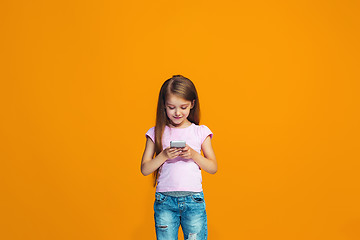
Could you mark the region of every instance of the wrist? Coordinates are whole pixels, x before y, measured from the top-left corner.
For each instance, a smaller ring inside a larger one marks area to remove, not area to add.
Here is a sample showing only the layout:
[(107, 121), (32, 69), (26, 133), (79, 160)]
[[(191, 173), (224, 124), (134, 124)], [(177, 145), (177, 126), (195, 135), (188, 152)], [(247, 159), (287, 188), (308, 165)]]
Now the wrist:
[(161, 158), (162, 160), (163, 158), (164, 163), (168, 158), (168, 156), (165, 150), (165, 149), (159, 154)]
[(201, 154), (196, 151), (192, 149), (191, 150), (191, 154), (192, 158), (194, 161), (198, 159), (200, 155), (201, 157)]

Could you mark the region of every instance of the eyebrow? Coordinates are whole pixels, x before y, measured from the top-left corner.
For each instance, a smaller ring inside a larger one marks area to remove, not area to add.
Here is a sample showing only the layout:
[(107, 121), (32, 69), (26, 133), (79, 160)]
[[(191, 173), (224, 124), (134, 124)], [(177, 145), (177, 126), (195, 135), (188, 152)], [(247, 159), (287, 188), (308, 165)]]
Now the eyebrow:
[[(187, 106), (191, 104), (186, 103), (188, 104), (182, 104), (179, 106)], [(168, 103), (166, 104), (169, 105), (176, 106), (174, 104)]]

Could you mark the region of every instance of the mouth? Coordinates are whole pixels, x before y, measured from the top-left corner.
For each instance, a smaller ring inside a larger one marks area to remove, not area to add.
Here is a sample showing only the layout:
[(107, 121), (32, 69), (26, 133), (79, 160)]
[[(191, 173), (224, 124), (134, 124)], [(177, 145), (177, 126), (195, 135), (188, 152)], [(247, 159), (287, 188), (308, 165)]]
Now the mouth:
[(183, 117), (174, 117), (175, 119), (179, 119)]

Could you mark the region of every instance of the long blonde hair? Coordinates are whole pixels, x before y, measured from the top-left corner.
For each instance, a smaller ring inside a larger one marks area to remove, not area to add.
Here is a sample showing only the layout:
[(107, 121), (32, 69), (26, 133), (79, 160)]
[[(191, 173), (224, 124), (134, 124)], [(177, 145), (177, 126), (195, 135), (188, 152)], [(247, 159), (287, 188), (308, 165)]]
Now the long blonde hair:
[[(157, 107), (156, 119), (155, 132), (155, 154), (157, 155), (161, 153), (163, 149), (162, 142), (162, 136), (164, 132), (165, 126), (171, 124), (167, 116), (165, 103), (168, 95), (170, 93), (189, 101), (195, 100), (193, 108), (190, 111), (189, 115), (187, 119), (191, 122), (199, 125), (200, 119), (200, 108), (198, 95), (195, 86), (191, 80), (181, 75), (174, 75), (173, 77), (165, 81), (162, 86), (160, 90)], [(156, 186), (160, 168), (159, 168), (153, 172), (154, 182), (154, 187)]]

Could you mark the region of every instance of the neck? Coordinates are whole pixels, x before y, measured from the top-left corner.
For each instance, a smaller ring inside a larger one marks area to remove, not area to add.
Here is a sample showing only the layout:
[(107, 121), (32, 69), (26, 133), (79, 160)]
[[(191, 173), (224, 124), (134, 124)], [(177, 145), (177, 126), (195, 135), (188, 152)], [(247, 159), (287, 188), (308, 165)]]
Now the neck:
[(184, 128), (188, 127), (192, 124), (191, 122), (187, 120), (188, 121), (180, 124), (182, 125), (178, 124), (180, 125), (174, 125), (173, 123), (169, 123), (169, 127), (174, 128)]

